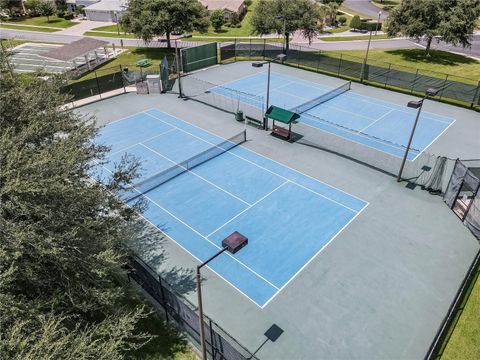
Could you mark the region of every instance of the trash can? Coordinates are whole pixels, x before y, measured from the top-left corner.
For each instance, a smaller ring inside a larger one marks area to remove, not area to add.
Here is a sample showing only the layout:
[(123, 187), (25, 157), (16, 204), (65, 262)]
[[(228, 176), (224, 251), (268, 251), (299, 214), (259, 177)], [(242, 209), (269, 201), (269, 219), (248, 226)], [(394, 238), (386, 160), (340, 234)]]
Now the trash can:
[(244, 114), (242, 110), (238, 110), (235, 116), (236, 120), (240, 122), (243, 122), (244, 120)]

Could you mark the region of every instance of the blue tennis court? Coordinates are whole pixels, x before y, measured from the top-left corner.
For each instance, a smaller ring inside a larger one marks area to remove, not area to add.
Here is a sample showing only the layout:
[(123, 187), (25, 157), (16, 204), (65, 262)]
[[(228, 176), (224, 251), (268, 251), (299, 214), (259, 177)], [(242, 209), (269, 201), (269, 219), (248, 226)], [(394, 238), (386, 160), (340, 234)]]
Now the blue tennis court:
[[(239, 146), (235, 146), (227, 151), (222, 151), (209, 160), (187, 171), (181, 171), (168, 181), (140, 195), (149, 205), (143, 215), (145, 219), (170, 237), (173, 241), (200, 261), (204, 261), (221, 249), (221, 241), (235, 230), (249, 238), (249, 244), (234, 255), (226, 252), (208, 264), (214, 272), (259, 306), (263, 307), (277, 294), (343, 229), (367, 206), (366, 202), (344, 192)], [(107, 164), (98, 173), (105, 174), (113, 171), (116, 163), (127, 153), (141, 159), (143, 172), (137, 184), (146, 184), (153, 175), (166, 173), (186, 160), (215, 149), (222, 149), (228, 141), (156, 109), (152, 109), (109, 124), (101, 130), (95, 142), (111, 146)]]
[[(351, 91), (347, 91), (330, 100), (312, 108), (301, 114), (299, 121), (304, 124), (333, 134), (392, 155), (398, 157), (403, 157), (408, 140), (416, 114), (417, 110), (358, 94)], [(282, 74), (271, 72), (270, 104), (294, 111), (295, 108), (332, 90), (330, 87)], [(423, 111), (421, 115), (408, 157), (412, 161), (431, 144), (453, 123), (455, 119)], [(254, 75), (242, 78), (210, 90), (227, 97), (232, 97), (231, 89), (255, 95), (263, 95), (266, 99), (267, 72), (261, 72)], [(253, 103), (249, 105), (261, 108), (263, 104)]]

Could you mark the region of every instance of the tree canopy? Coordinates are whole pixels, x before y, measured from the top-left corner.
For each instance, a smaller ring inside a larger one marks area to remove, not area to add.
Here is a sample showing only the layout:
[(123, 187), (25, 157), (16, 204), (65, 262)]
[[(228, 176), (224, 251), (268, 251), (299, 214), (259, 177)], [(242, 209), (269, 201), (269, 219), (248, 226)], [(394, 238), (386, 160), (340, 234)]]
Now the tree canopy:
[(210, 20), (212, 25), (215, 30), (215, 31), (219, 32), (224, 24), (224, 14), (223, 10), (219, 9), (217, 9), (212, 12), (210, 16)]
[(155, 36), (166, 36), (169, 48), (171, 46), (170, 36), (173, 32), (178, 33), (191, 32), (195, 30), (202, 32), (206, 32), (210, 23), (208, 11), (196, 0), (131, 0), (127, 9), (120, 21), (122, 26), (126, 31), (131, 32), (140, 37), (147, 42), (151, 41)]
[(251, 23), (254, 31), (259, 34), (268, 34), (272, 32), (276, 32), (281, 35), (285, 26), (285, 34), (287, 49), (289, 42), (289, 35), (296, 31), (301, 31), (304, 37), (312, 41), (313, 38), (321, 28), (322, 15), (318, 6), (315, 2), (308, 0), (298, 0), (294, 1), (288, 0), (259, 0), (256, 6), (255, 10), (251, 19)]
[(392, 10), (387, 21), (387, 31), (388, 35), (394, 36), (399, 34), (417, 39), (424, 38), (427, 40), (426, 52), (428, 55), (433, 39), (441, 40), (454, 45), (470, 46), (471, 37), (475, 28), (475, 23), (480, 15), (480, 1), (476, 0), (403, 0), (401, 4)]
[(34, 76), (22, 77), (10, 71), (5, 52), (0, 52), (0, 119), (2, 126), (0, 137), (0, 310), (0, 354), (9, 359), (74, 359), (85, 358), (114, 359), (123, 358), (127, 350), (140, 346), (149, 336), (137, 333), (135, 325), (144, 315), (143, 307), (123, 307), (127, 290), (120, 276), (125, 259), (125, 244), (132, 234), (130, 223), (134, 214), (133, 209), (123, 206), (113, 194), (126, 186), (136, 174), (139, 165), (125, 158), (118, 166), (113, 176), (102, 186), (91, 179), (96, 162), (103, 162), (107, 148), (91, 142), (96, 133), (94, 119), (81, 117), (77, 112), (60, 110), (68, 98), (57, 91), (63, 82), (55, 78), (44, 80)]

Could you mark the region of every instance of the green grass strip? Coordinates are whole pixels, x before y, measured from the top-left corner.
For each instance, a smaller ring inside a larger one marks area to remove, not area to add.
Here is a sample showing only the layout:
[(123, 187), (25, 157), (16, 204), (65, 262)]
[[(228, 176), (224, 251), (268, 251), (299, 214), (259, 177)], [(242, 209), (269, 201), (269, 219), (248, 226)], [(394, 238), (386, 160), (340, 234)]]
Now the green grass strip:
[(10, 24), (0, 23), (0, 28), (13, 29), (18, 30), (31, 31), (40, 32), (51, 33), (59, 31), (59, 29), (55, 29), (42, 27), (30, 26), (19, 26), (14, 24)]

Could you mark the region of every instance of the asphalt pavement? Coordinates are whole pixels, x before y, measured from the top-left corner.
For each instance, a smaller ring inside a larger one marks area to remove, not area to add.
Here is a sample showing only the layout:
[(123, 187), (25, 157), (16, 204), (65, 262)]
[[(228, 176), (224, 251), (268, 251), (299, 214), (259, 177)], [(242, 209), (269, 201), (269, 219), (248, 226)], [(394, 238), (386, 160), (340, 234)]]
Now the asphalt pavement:
[(344, 6), (352, 10), (361, 14), (367, 15), (373, 19), (377, 19), (379, 11), (382, 11), (381, 19), (384, 20), (389, 15), (388, 11), (381, 9), (368, 0), (345, 0), (343, 3)]

